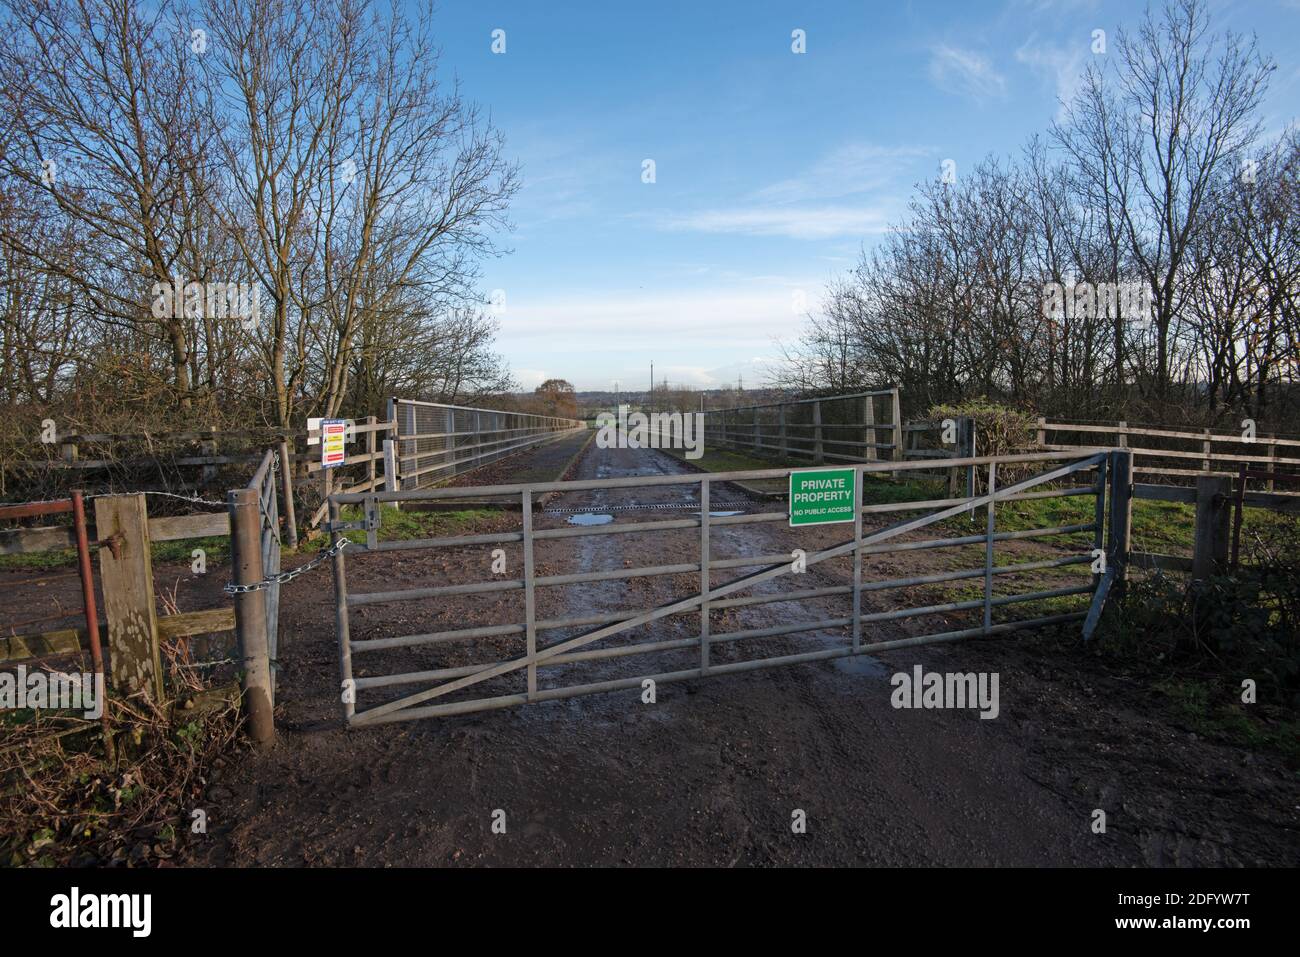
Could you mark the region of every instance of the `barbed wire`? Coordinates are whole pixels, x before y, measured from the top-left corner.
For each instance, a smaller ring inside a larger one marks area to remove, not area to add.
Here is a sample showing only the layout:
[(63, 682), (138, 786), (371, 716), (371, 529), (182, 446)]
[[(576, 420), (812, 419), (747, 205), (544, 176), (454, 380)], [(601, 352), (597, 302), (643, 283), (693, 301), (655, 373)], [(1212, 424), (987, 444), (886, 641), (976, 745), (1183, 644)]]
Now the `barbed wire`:
[[(183, 501), (215, 507), (228, 507), (228, 503), (224, 501), (208, 499), (197, 495), (189, 495), (161, 490), (141, 490), (134, 492), (106, 492), (83, 495), (83, 502), (103, 497), (109, 497), (127, 494), (140, 494), (173, 498)], [(71, 495), (59, 498), (39, 500), (29, 500), (18, 502), (0, 502), (0, 508), (8, 507), (62, 503), (70, 500)]]

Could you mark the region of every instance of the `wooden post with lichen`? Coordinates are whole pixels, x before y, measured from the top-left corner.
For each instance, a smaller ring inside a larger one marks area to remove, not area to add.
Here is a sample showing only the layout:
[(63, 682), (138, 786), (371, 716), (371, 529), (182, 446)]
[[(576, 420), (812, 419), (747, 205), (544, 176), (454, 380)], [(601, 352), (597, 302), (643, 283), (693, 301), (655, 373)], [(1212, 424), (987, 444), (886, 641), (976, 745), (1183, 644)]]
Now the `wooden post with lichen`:
[(105, 617), (107, 625), (111, 680), (114, 687), (125, 694), (144, 692), (160, 703), (164, 696), (163, 673), (160, 653), (146, 499), (144, 493), (98, 497), (94, 500), (96, 534), (101, 543), (99, 551)]

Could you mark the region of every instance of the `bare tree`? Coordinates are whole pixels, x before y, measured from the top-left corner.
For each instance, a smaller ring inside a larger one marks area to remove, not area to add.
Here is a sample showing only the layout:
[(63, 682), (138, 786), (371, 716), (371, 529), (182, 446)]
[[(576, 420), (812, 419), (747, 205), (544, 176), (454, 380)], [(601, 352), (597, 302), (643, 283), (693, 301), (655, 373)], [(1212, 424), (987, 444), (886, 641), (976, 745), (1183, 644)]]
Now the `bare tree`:
[(167, 351), (176, 403), (188, 409), (192, 399), (190, 342), (184, 314), (150, 309), (157, 285), (172, 283), (183, 243), (185, 198), (201, 171), (193, 96), (193, 64), (168, 0), (148, 14), (130, 0), (77, 3), (65, 0), (4, 1), (4, 35), (0, 42), (0, 113), (10, 117), (2, 168), (15, 182), (40, 190), (61, 217), (85, 232), (75, 264), (60, 250), (40, 243), (24, 230), (5, 230), (5, 245), (72, 285), (90, 302), (96, 320), (159, 340)]
[(1121, 30), (1117, 41), (1118, 57), (1107, 57), (1105, 66), (1090, 65), (1078, 98), (1067, 106), (1067, 118), (1052, 129), (1056, 140), (1068, 153), (1092, 195), (1106, 197), (1107, 224), (1120, 223), (1127, 258), (1152, 290), (1154, 363), (1147, 372), (1155, 393), (1165, 396), (1171, 384), (1173, 329), (1188, 292), (1189, 249), (1212, 201), (1216, 181), (1226, 169), (1236, 171), (1259, 132), (1257, 110), (1274, 65), (1257, 52), (1255, 43), (1230, 32), (1212, 34), (1203, 0), (1173, 0), (1158, 15), (1148, 10), (1135, 35)]

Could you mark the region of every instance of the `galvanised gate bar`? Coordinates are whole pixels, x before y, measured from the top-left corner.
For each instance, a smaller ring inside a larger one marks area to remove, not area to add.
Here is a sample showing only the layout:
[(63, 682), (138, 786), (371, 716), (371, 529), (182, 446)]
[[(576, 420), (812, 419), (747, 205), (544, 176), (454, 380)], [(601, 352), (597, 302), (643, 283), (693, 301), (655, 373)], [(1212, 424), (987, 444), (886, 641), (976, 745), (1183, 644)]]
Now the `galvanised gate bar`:
[[(787, 479), (790, 468), (725, 473), (669, 475), (330, 496), (330, 530), (335, 541), (349, 529), (365, 528), (367, 540), (337, 553), (333, 560), (343, 708), (348, 726), (451, 715), (641, 686), (647, 677), (659, 683), (884, 651), (891, 648), (950, 641), (1072, 621), (1085, 621), (1085, 635), (1092, 631), (1111, 583), (1122, 580), (1128, 548), (1131, 459), (1120, 450), (1098, 450), (1086, 455), (1060, 452), (954, 459), (944, 464), (985, 469), (988, 492), (963, 498), (862, 505), (865, 476), (912, 466), (899, 462), (855, 464), (857, 518), (840, 527), (847, 540), (805, 554), (807, 568), (843, 555), (852, 559), (852, 584), (770, 593), (738, 594), (794, 572), (790, 553), (717, 558), (711, 554), (711, 533), (737, 526), (787, 522), (789, 511), (711, 515), (711, 488), (721, 482)], [(346, 555), (511, 544), (522, 546), (522, 577), (389, 591), (349, 592)], [(658, 488), (665, 485), (697, 489), (698, 516), (586, 527), (534, 529), (538, 497), (550, 493)], [(421, 633), (353, 640), (351, 613), (368, 606), (510, 591), (524, 594), (521, 620)], [(698, 559), (680, 563), (540, 576), (534, 571), (537, 542), (611, 535), (651, 536), (698, 528)], [(404, 541), (379, 541), (381, 504), (442, 502), (486, 495), (518, 495), (521, 509), (520, 530)], [(692, 594), (653, 606), (539, 620), (536, 614), (538, 589), (696, 573), (699, 587)], [(507, 639), (518, 652), (461, 666), (354, 676), (354, 667), (376, 653), (468, 642), (474, 645), (485, 639)], [(863, 556), (982, 544), (982, 566), (886, 580), (863, 581)], [(760, 628), (711, 634), (709, 611), (782, 602), (802, 602), (844, 596), (843, 614)], [(579, 663), (684, 652), (697, 655), (691, 667), (575, 684), (539, 685), (539, 672)], [(1091, 495), (1090, 522), (996, 532), (996, 503)], [(862, 594), (965, 579), (984, 581), (982, 598), (863, 614)], [(817, 650), (724, 662), (710, 661), (710, 651), (720, 645), (824, 629), (849, 629), (843, 641)], [(955, 611), (982, 611), (981, 625), (874, 642), (864, 636), (865, 625)], [(994, 597), (994, 577), (1092, 563), (1091, 579), (1082, 584)], [(997, 543), (1089, 533), (1085, 549), (1041, 560), (995, 565)], [(698, 615), (698, 632), (694, 636), (596, 647), (598, 643), (634, 628), (679, 615)], [(906, 534), (988, 505), (983, 532), (958, 537), (896, 541)], [(993, 609), (1084, 594), (1093, 596), (1088, 608), (995, 623)], [(452, 699), (445, 697), (508, 674), (516, 689), (480, 697)], [(864, 515), (925, 511), (879, 530), (864, 530)], [(424, 686), (421, 690), (362, 707), (375, 691), (410, 685)], [(1030, 477), (999, 486), (999, 469), (1042, 467)], [(573, 637), (545, 643), (545, 634), (574, 627), (587, 629)], [(714, 585), (713, 574), (746, 568), (758, 569)], [(344, 506), (361, 506), (361, 521), (339, 521)], [(1096, 550), (1105, 551), (1105, 569), (1098, 568)]]

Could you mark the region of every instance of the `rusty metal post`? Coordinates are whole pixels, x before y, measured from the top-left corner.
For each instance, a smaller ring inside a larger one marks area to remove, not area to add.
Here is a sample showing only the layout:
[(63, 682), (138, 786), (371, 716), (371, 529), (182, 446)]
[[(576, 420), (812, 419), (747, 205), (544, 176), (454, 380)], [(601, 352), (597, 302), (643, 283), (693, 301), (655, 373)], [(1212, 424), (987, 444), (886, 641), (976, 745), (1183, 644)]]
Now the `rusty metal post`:
[(110, 761), (114, 759), (115, 749), (111, 731), (107, 695), (107, 679), (98, 624), (98, 612), (94, 584), (83, 492), (79, 490), (72, 492), (72, 500), (78, 567), (82, 588), (84, 609), (93, 670), (101, 684), (99, 692), (102, 696), (101, 707), (102, 734), (107, 756)]
[[(269, 744), (274, 738), (273, 700), (268, 645), (265, 594), (259, 589), (236, 594), (235, 610), (244, 702), (251, 736), (257, 744)], [(263, 580), (258, 489), (240, 489), (229, 492), (233, 577), (236, 585), (251, 585)]]

